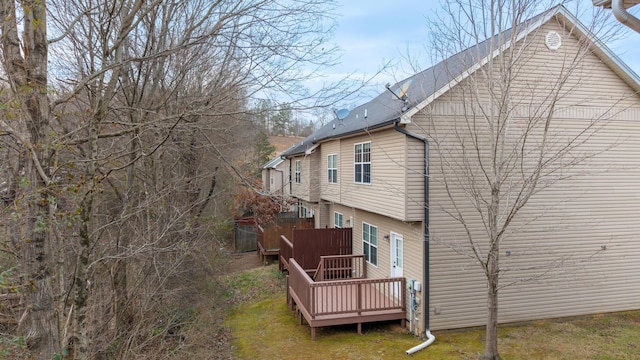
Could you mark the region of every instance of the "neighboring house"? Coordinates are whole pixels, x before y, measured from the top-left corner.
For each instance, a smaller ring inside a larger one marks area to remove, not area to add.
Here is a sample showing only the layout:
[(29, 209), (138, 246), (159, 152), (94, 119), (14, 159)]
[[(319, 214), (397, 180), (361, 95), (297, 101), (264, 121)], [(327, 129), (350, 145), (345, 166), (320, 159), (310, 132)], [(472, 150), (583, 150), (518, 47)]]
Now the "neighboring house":
[(292, 136), (269, 135), (269, 143), (274, 146), (277, 156), (262, 166), (262, 179), (264, 191), (269, 194), (289, 194), (288, 186), (289, 182), (288, 178), (289, 174), (288, 164), (285, 164), (284, 159), (280, 156), (284, 151), (298, 144), (304, 140), (304, 138)]
[(286, 164), (284, 159), (279, 156), (275, 157), (275, 158), (263, 165), (262, 174), (263, 190), (269, 194), (278, 194), (282, 195), (285, 194), (285, 185), (287, 182), (289, 171), (285, 166)]
[[(404, 81), (408, 102), (404, 104), (389, 91), (354, 109), (342, 120), (336, 119), (282, 154), (284, 161), (276, 160), (272, 168), (284, 171), (285, 191), (298, 199), (301, 208), (316, 215), (316, 227), (353, 227), (353, 253), (366, 255), (368, 277), (404, 276), (417, 292), (417, 305), (409, 321), (414, 332), (484, 325), (486, 318), (486, 282), (479, 266), (451, 248), (457, 239), (465, 239), (465, 230), (449, 215), (453, 210), (447, 193), (463, 194), (465, 190), (444, 182), (446, 164), (421, 136), (446, 142), (466, 105), (463, 96), (473, 76), (485, 65), (490, 53), (481, 45), (462, 52)], [(525, 272), (514, 275), (530, 277), (530, 270), (561, 259), (567, 263), (560, 273), (507, 287), (500, 291), (500, 322), (508, 322), (634, 309), (640, 309), (640, 104), (638, 77), (605, 47), (596, 41), (578, 69), (568, 77), (571, 91), (564, 94), (554, 114), (570, 130), (576, 125), (608, 113), (606, 128), (590, 137), (588, 148), (596, 154), (587, 170), (556, 187), (541, 190), (531, 202), (534, 209), (543, 209), (543, 216), (535, 221), (521, 220), (500, 253), (506, 263)], [(557, 7), (530, 20), (527, 28), (517, 35), (517, 42), (527, 41), (530, 45), (521, 56), (527, 71), (517, 75), (521, 89), (531, 89), (532, 103), (536, 101), (534, 88), (554, 78), (547, 75), (558, 73), (578, 42), (593, 38), (579, 21), (562, 7)], [(482, 229), (481, 218), (469, 225), (473, 232)], [(470, 203), (460, 211), (473, 212)], [(554, 43), (549, 47), (549, 33)], [(522, 279), (506, 277), (516, 282)]]

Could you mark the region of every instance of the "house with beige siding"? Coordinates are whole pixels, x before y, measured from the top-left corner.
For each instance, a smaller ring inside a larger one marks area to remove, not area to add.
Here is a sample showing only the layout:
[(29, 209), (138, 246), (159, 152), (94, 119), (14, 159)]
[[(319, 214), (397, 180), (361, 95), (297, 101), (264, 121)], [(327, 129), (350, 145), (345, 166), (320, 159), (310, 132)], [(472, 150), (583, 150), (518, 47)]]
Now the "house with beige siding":
[(283, 158), (279, 156), (263, 165), (262, 172), (262, 182), (265, 193), (271, 195), (278, 194), (285, 195), (285, 186), (287, 183), (287, 179), (289, 171)]
[[(461, 184), (477, 175), (456, 172), (456, 166), (470, 163), (471, 156), (483, 159), (486, 154), (469, 153), (464, 145), (453, 148), (450, 144), (475, 144), (480, 148), (486, 145), (488, 127), (469, 130), (468, 115), (482, 109), (483, 99), (489, 99), (491, 86), (477, 87), (489, 73), (492, 60), (501, 59), (505, 51), (516, 47), (521, 71), (513, 75), (513, 128), (506, 129), (515, 141), (521, 141), (523, 120), (542, 111), (553, 119), (554, 143), (545, 144), (545, 148), (562, 147), (562, 138), (581, 139), (565, 161), (545, 175), (545, 180), (514, 219), (500, 247), (503, 269), (500, 294), (499, 322), (509, 322), (636, 309), (640, 309), (640, 118), (640, 79), (563, 7), (557, 7), (528, 20), (516, 33), (507, 32), (497, 52), (484, 41), (388, 88), (371, 101), (353, 109), (346, 118), (334, 120), (282, 154), (288, 193), (296, 198), (306, 217), (313, 212), (317, 227), (352, 227), (354, 253), (365, 255), (368, 277), (405, 277), (407, 281), (407, 319), (413, 332), (485, 325), (486, 319), (486, 281), (483, 271), (468, 253), (474, 251), (466, 239), (486, 231), (484, 221), (476, 210), (481, 199), (468, 197), (470, 190)], [(523, 160), (519, 169), (513, 169), (513, 184), (519, 183), (518, 174), (537, 161), (526, 146), (510, 154)], [(562, 79), (551, 108), (547, 95)], [(532, 133), (528, 144), (541, 141), (538, 133)], [(473, 91), (478, 104), (469, 101), (468, 94)], [(481, 243), (474, 250), (484, 251)]]

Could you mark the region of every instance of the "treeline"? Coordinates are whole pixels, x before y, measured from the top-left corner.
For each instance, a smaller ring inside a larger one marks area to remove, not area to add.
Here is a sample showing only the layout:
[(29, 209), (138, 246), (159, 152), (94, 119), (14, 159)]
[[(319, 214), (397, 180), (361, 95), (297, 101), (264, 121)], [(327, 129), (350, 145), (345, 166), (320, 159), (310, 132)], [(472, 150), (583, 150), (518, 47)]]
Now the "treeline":
[(332, 23), (325, 1), (204, 1), (126, 0), (28, 1), (0, 0), (2, 59), (0, 117), (0, 294), (18, 294), (22, 311), (0, 325), (4, 335), (24, 343), (30, 357), (42, 359), (96, 359), (158, 358), (162, 344), (186, 322), (200, 283), (220, 271), (220, 249), (227, 245), (237, 186), (249, 181), (264, 156), (254, 145), (264, 128), (274, 134), (301, 134), (308, 130), (291, 119), (292, 105), (279, 106), (265, 101), (256, 112), (257, 93), (286, 92), (290, 98), (309, 98), (299, 91), (305, 65), (329, 63), (333, 52), (325, 50), (325, 36)]
[(314, 120), (304, 120), (300, 118), (290, 104), (284, 103), (279, 103), (266, 99), (260, 99), (257, 103), (254, 109), (256, 121), (268, 135), (293, 136), (307, 137), (316, 129)]

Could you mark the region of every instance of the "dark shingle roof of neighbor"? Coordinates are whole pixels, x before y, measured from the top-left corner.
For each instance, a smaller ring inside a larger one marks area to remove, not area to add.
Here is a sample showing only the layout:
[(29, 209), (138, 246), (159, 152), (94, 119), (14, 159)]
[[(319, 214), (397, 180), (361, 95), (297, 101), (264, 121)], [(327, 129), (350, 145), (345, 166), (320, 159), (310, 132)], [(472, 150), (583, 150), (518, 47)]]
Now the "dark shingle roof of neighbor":
[[(372, 100), (351, 110), (348, 116), (342, 120), (336, 118), (284, 152), (281, 157), (293, 156), (303, 154), (319, 142), (352, 134), (362, 133), (371, 130), (391, 125), (398, 121), (403, 113), (402, 108), (406, 105), (390, 91), (386, 90)], [(467, 72), (472, 72), (481, 61), (489, 56), (491, 51), (496, 50), (496, 45), (488, 39), (456, 54), (423, 71), (416, 74), (393, 85), (389, 88), (396, 92), (405, 84), (409, 84), (406, 98), (408, 109), (414, 108), (447, 86)], [(553, 17), (560, 14), (574, 24), (580, 24), (579, 20), (566, 10), (562, 5), (558, 5), (525, 21), (517, 28), (522, 30), (519, 35), (529, 33), (539, 27)], [(511, 28), (497, 36), (497, 41), (502, 41), (505, 45), (511, 38)], [(609, 57), (616, 56), (602, 44), (598, 44)], [(622, 64), (623, 71), (632, 72)], [(637, 75), (631, 74), (631, 78), (637, 81)], [(620, 66), (621, 62), (616, 58), (614, 62)]]
[(266, 163), (261, 167), (264, 169), (268, 169), (275, 168), (281, 163), (284, 161), (281, 156), (277, 156)]

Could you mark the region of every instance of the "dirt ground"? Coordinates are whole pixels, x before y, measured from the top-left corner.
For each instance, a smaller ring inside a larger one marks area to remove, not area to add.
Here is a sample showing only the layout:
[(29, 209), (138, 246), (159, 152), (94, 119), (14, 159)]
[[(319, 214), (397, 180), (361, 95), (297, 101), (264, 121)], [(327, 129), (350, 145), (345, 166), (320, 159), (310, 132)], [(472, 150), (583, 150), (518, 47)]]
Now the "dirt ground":
[[(231, 253), (231, 258), (228, 265), (227, 272), (229, 273), (233, 273), (259, 267), (264, 265), (260, 257), (256, 251), (250, 251), (252, 252)], [(276, 258), (274, 257), (270, 257), (266, 260), (270, 263), (274, 262)]]

